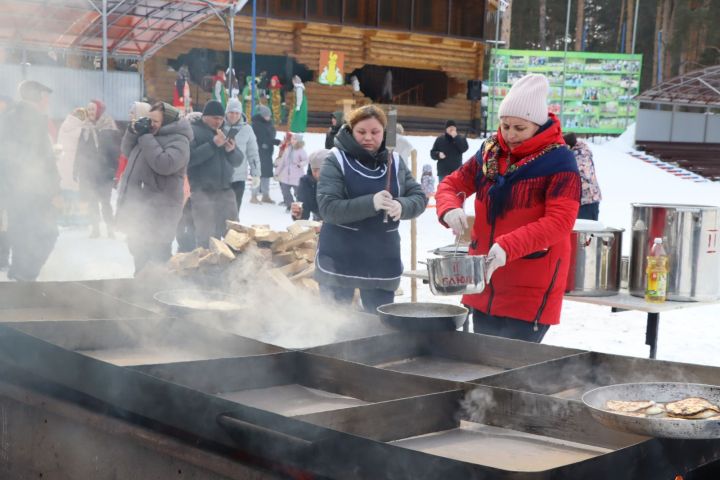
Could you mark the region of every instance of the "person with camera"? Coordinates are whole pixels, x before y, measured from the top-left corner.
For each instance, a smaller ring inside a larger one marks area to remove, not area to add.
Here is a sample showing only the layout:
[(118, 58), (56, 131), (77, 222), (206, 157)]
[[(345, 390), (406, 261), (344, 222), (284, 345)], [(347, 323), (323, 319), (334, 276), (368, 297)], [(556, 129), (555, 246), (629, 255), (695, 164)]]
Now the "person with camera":
[(235, 139), (225, 135), (222, 129), (225, 116), (225, 110), (220, 102), (210, 99), (203, 109), (202, 116), (191, 121), (191, 125), (194, 137), (190, 147), (190, 161), (188, 167), (188, 177), (191, 189), (191, 202), (192, 214), (195, 227), (197, 245), (207, 247), (211, 236), (221, 238), (226, 230), (226, 220), (238, 220), (238, 207), (232, 185), (235, 168), (240, 166), (244, 158), (243, 152), (236, 148)]
[(121, 149), (128, 162), (118, 187), (118, 211), (116, 219), (118, 229), (126, 233), (129, 250), (134, 259), (136, 276), (148, 263), (165, 263), (171, 256), (171, 247), (182, 212), (183, 204), (183, 182), (190, 156), (190, 142), (194, 135), (188, 121), (180, 118), (180, 112), (169, 104), (158, 102), (153, 105), (147, 117), (142, 117), (131, 123), (122, 140)]

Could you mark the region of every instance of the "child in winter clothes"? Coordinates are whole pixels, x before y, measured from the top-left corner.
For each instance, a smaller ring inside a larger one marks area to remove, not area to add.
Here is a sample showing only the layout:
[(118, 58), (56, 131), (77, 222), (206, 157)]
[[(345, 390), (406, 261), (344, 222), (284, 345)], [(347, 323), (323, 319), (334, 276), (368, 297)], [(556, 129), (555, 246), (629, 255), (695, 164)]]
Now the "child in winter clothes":
[(424, 164), (421, 177), (421, 184), (422, 188), (428, 199), (434, 196), (435, 192), (435, 180), (432, 173), (432, 166), (429, 164)]
[(283, 200), (282, 204), (286, 205), (286, 212), (290, 212), (291, 205), (294, 201), (293, 191), (297, 192), (297, 188), (300, 182), (300, 178), (304, 175), (308, 165), (308, 156), (304, 149), (303, 134), (293, 134), (291, 142), (285, 149), (282, 155), (277, 162), (275, 173), (280, 184)]

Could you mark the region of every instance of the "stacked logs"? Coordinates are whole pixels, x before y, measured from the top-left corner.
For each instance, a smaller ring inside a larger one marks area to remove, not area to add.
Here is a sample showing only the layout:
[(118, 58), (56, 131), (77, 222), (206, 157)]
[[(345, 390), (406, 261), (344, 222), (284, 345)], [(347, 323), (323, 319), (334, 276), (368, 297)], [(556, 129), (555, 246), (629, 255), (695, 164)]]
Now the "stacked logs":
[(170, 270), (182, 276), (189, 276), (195, 273), (204, 271), (221, 270), (246, 255), (251, 251), (259, 255), (268, 267), (264, 269), (272, 281), (289, 293), (297, 292), (297, 287), (319, 293), (319, 288), (313, 277), (315, 266), (315, 255), (317, 247), (317, 233), (320, 223), (304, 220), (293, 222), (284, 232), (273, 231), (268, 225), (255, 225), (247, 226), (231, 221), (226, 221), (227, 231), (222, 240), (210, 237), (209, 249), (199, 247), (191, 252), (175, 254), (169, 261)]

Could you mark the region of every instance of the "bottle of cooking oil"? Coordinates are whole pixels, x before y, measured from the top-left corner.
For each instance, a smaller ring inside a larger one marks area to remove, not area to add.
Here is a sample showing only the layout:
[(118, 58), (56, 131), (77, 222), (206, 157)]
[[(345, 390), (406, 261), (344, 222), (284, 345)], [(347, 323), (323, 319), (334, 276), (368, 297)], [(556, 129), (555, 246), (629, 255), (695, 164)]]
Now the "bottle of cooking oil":
[(666, 300), (668, 271), (668, 257), (663, 246), (662, 238), (655, 238), (651, 250), (650, 254), (647, 258), (647, 280), (645, 294), (645, 298), (647, 302), (656, 303), (661, 303)]

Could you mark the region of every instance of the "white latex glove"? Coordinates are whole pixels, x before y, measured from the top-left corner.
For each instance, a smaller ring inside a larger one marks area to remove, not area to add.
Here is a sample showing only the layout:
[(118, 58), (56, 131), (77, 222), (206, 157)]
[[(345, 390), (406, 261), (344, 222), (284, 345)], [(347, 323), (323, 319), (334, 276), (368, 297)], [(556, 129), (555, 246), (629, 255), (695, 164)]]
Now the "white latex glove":
[(256, 189), (260, 186), (261, 180), (259, 176), (253, 176), (251, 180), (251, 188)]
[(461, 235), (468, 227), (467, 218), (464, 209), (460, 208), (456, 208), (446, 212), (443, 217), (443, 221), (452, 229), (453, 233), (457, 236)]
[(373, 195), (373, 204), (376, 211), (385, 209), (387, 203), (392, 200), (392, 196), (387, 190), (382, 190)]
[(402, 206), (400, 202), (396, 200), (391, 200), (388, 204), (387, 202), (385, 209), (389, 217), (394, 221), (399, 221), (401, 217), (402, 211)]
[(494, 243), (490, 249), (487, 256), (486, 273), (486, 281), (489, 282), (494, 271), (506, 264), (506, 260), (507, 258), (506, 253), (502, 247), (498, 243)]

